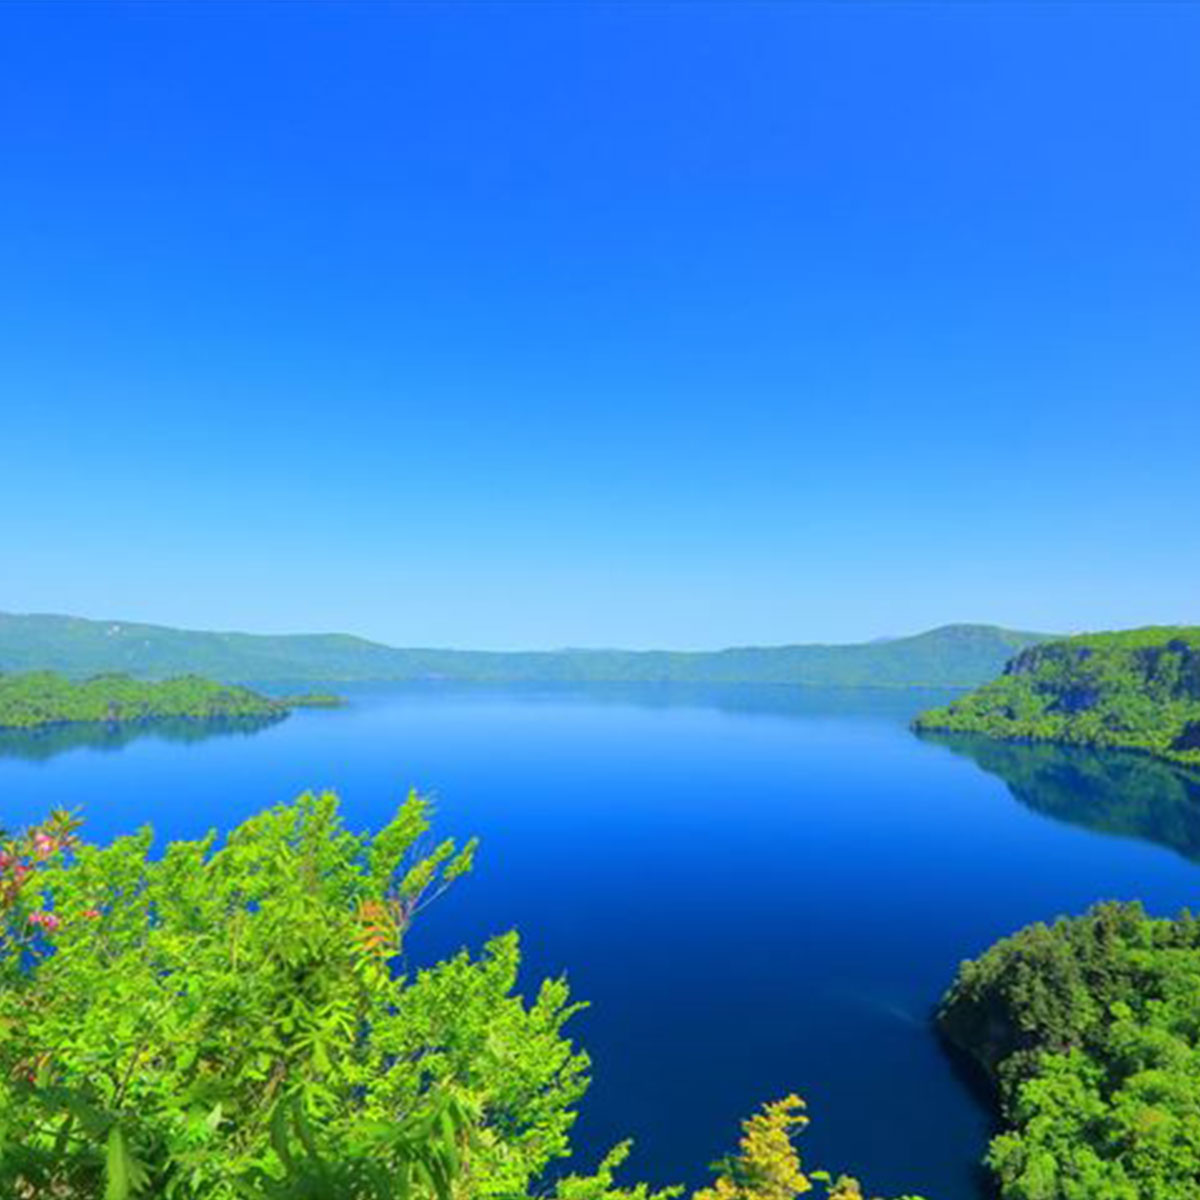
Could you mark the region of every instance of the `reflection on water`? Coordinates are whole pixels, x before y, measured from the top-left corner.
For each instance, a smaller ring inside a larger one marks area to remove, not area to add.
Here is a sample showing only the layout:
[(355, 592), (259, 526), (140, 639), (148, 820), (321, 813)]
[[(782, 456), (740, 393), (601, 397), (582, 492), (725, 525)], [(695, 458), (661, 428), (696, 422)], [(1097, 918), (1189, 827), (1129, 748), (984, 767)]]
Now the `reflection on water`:
[[(338, 689), (353, 703), (355, 699), (377, 700), (380, 692), (393, 699), (488, 697), (507, 703), (518, 697), (525, 704), (561, 705), (573, 701), (591, 706), (609, 704), (647, 709), (692, 708), (801, 718), (854, 716), (908, 723), (917, 712), (946, 703), (960, 692), (941, 689), (858, 689), (814, 688), (779, 685), (600, 684), (445, 685), (436, 683), (352, 684)], [(125, 723), (79, 722), (24, 730), (0, 728), (0, 757), (42, 761), (75, 749), (116, 752), (133, 742), (148, 739), (178, 743), (190, 743), (231, 736), (256, 734), (286, 718), (287, 713), (269, 717), (167, 718)], [(280, 696), (304, 690), (303, 685), (276, 685), (262, 690)]]
[(984, 770), (1002, 779), (1016, 800), (1039, 813), (1095, 831), (1142, 839), (1167, 847), (1194, 861), (1200, 861), (1200, 773), (1145, 755), (1128, 752), (1042, 744), (1013, 743), (967, 734), (925, 733), (921, 737), (971, 759)]
[[(933, 688), (861, 688), (815, 687), (785, 684), (598, 683), (479, 683), (423, 681), (386, 684), (352, 683), (337, 686), (337, 691), (353, 705), (356, 701), (405, 700), (495, 701), (505, 703), (602, 706), (610, 705), (648, 710), (686, 708), (803, 718), (826, 717), (852, 717), (885, 720), (907, 725), (918, 712), (945, 705), (963, 694), (963, 689)], [(300, 683), (263, 685), (260, 690), (280, 696), (304, 690), (307, 685)]]
[(148, 739), (179, 743), (199, 742), (214, 738), (254, 734), (284, 719), (286, 714), (259, 717), (193, 718), (169, 718), (123, 723), (80, 722), (48, 726), (30, 730), (0, 729), (0, 757), (42, 761), (72, 750), (81, 749), (106, 752), (119, 751), (135, 740)]

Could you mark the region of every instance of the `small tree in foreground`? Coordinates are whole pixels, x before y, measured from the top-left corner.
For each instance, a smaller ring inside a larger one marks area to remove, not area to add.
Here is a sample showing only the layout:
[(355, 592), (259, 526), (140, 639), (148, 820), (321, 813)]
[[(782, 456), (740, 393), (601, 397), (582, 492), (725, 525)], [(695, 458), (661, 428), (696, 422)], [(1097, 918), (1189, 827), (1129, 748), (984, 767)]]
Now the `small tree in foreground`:
[[(844, 1175), (834, 1179), (827, 1171), (815, 1170), (805, 1173), (793, 1139), (809, 1122), (803, 1100), (794, 1094), (767, 1105), (743, 1123), (743, 1133), (737, 1154), (716, 1164), (716, 1177), (712, 1186), (695, 1192), (693, 1200), (789, 1200), (822, 1186), (827, 1200), (864, 1200), (860, 1184), (854, 1178)], [(901, 1197), (897, 1200), (920, 1200), (916, 1197)]]
[[(333, 793), (270, 809), (231, 832), (219, 850), (214, 837), (172, 844), (152, 859), (149, 829), (101, 848), (41, 832), (12, 855), (22, 886), (4, 914), (0, 999), (0, 1130), (4, 1173), (34, 1195), (99, 1195), (117, 1174), (126, 1191), (181, 1198), (268, 1194), (294, 1175), (345, 1176), (340, 1188), (418, 1175), (456, 1177), (477, 1195), (517, 1194), (552, 1160), (566, 1154), (574, 1103), (585, 1089), (587, 1061), (560, 1033), (573, 1010), (563, 980), (547, 981), (529, 1005), (514, 993), (519, 957), (515, 934), (493, 939), (477, 959), (463, 953), (411, 976), (399, 968), (405, 933), (424, 902), (470, 869), (474, 847), (444, 841), (419, 854), (429, 824), (427, 802), (414, 794), (374, 838), (346, 832)], [(413, 1167), (427, 1134), (440, 1134), (443, 1153)]]

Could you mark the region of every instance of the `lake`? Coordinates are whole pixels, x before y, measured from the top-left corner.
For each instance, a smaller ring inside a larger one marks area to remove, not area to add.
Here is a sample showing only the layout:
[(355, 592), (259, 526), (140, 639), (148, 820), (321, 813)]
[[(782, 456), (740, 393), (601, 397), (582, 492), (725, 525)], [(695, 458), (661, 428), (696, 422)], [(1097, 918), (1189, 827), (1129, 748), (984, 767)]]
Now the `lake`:
[(438, 831), (483, 838), (477, 870), (429, 910), (408, 943), (415, 964), (516, 926), (522, 932), (528, 989), (543, 975), (566, 972), (576, 995), (591, 1004), (571, 1026), (596, 1066), (574, 1140), (587, 1159), (628, 1135), (636, 1140), (628, 1176), (699, 1185), (711, 1161), (734, 1145), (740, 1119), (764, 1101), (795, 1090), (808, 1098), (813, 1123), (799, 1143), (807, 1163), (858, 1173), (872, 1193), (918, 1192), (932, 1200), (978, 1200), (987, 1193), (977, 1166), (991, 1128), (986, 1099), (939, 1045), (929, 1017), (960, 961), (1030, 921), (1078, 911), (1099, 898), (1140, 898), (1154, 912), (1171, 913), (1199, 898), (1200, 786), (1195, 777), (1137, 756), (913, 736), (906, 722), (944, 694), (744, 688), (452, 689), (431, 686), (354, 691), (345, 710), (302, 711), (267, 728), (172, 726), (137, 733), (78, 728), (0, 738), (0, 787), (8, 827), (35, 820), (52, 806), (83, 807), (88, 836), (99, 841), (151, 821), (164, 838), (200, 835), (309, 788), (339, 790), (352, 828), (381, 825), (411, 785), (437, 795)]

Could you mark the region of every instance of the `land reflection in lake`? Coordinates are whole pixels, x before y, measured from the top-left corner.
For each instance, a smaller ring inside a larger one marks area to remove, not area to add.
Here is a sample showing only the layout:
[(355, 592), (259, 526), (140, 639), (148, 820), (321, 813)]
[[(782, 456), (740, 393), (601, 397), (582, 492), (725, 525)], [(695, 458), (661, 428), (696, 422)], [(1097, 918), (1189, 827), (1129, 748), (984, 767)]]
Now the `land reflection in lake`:
[[(355, 682), (335, 685), (350, 706), (395, 701), (410, 703), (462, 702), (507, 704), (515, 700), (523, 705), (557, 707), (564, 705), (630, 707), (646, 710), (693, 709), (806, 719), (825, 717), (853, 717), (907, 725), (919, 711), (947, 704), (963, 694), (963, 689), (924, 687), (820, 687), (786, 684), (700, 684), (669, 682), (563, 682), (469, 683), (431, 680), (390, 683)], [(303, 682), (263, 685), (260, 690), (282, 697), (307, 687)]]
[[(352, 705), (356, 700), (377, 701), (382, 696), (417, 701), (474, 695), (478, 701), (492, 696), (500, 703), (519, 697), (527, 704), (559, 705), (573, 701), (589, 705), (634, 706), (647, 709), (704, 708), (727, 712), (803, 718), (851, 716), (906, 724), (917, 711), (948, 702), (957, 692), (944, 689), (858, 688), (812, 688), (783, 685), (589, 684), (448, 685), (432, 681), (425, 683), (340, 685)], [(177, 743), (195, 743), (212, 739), (252, 735), (278, 724), (287, 714), (265, 717), (167, 718), (115, 723), (91, 722), (64, 723), (31, 729), (0, 729), (0, 757), (42, 762), (75, 749), (114, 753), (135, 742), (149, 740)], [(304, 690), (304, 684), (278, 685), (261, 690), (281, 696)]]
[(149, 739), (178, 743), (190, 743), (225, 737), (253, 735), (285, 719), (286, 714), (268, 717), (184, 718), (165, 718), (125, 723), (79, 722), (43, 726), (35, 729), (0, 729), (0, 757), (42, 761), (70, 751), (83, 750), (106, 752), (120, 751), (134, 741)]
[(1127, 751), (1104, 750), (1039, 743), (1016, 743), (967, 734), (923, 733), (922, 740), (940, 745), (968, 758), (985, 771), (1002, 779), (1015, 799), (1036, 812), (1090, 830), (1149, 841), (1170, 848), (1192, 861), (1200, 861), (1200, 773), (1149, 756)]
[[(958, 692), (945, 689), (859, 688), (814, 688), (783, 685), (588, 684), (451, 685), (434, 682), (340, 684), (351, 705), (356, 701), (378, 702), (380, 697), (436, 702), (439, 698), (473, 696), (481, 702), (491, 697), (502, 703), (519, 697), (526, 705), (575, 703), (590, 705), (634, 706), (647, 709), (698, 708), (728, 712), (802, 718), (851, 716), (906, 724), (917, 711), (948, 702)], [(166, 718), (121, 723), (81, 722), (50, 725), (32, 729), (0, 729), (0, 757), (40, 761), (74, 750), (116, 752), (139, 740), (192, 743), (218, 738), (253, 735), (279, 723), (287, 714), (266, 717)], [(306, 689), (302, 683), (264, 687), (265, 692), (281, 696)]]

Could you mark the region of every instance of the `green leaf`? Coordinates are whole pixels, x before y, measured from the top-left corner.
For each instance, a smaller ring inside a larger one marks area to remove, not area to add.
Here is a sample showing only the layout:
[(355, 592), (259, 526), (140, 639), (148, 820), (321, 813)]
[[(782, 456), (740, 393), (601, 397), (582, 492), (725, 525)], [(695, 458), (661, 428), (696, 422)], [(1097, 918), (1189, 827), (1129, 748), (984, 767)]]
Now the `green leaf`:
[(111, 1127), (107, 1140), (105, 1173), (106, 1181), (104, 1200), (128, 1200), (143, 1188), (149, 1179), (144, 1167), (131, 1152), (121, 1126), (118, 1122)]

